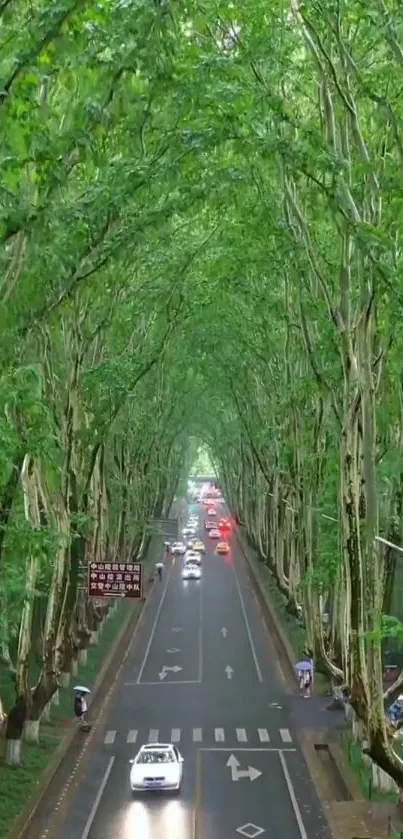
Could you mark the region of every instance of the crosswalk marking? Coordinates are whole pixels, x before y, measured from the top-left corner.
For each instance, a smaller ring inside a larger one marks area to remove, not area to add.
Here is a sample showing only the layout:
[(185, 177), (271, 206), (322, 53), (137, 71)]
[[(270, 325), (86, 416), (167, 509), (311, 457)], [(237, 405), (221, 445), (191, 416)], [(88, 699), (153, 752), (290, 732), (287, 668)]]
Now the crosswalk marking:
[(213, 728), (177, 728), (168, 729), (149, 729), (147, 738), (147, 730), (131, 729), (126, 731), (106, 730), (104, 734), (104, 744), (111, 746), (122, 738), (127, 744), (142, 743), (155, 743), (159, 741), (176, 743), (185, 742), (190, 738), (195, 743), (209, 742), (226, 743), (235, 748), (236, 742), (243, 744), (249, 743), (251, 747), (259, 741), (263, 745), (271, 743), (275, 745), (280, 742), (285, 746), (293, 745), (293, 736), (288, 728), (281, 728), (270, 730), (266, 728), (226, 728), (221, 727)]

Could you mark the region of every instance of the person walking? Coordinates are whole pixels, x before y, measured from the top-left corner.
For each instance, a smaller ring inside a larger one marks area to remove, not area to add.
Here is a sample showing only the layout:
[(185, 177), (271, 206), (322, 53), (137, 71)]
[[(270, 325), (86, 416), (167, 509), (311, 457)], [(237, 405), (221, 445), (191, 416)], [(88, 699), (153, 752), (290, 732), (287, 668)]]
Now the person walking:
[(87, 730), (89, 725), (85, 718), (88, 709), (87, 704), (84, 693), (76, 693), (74, 701), (74, 713), (76, 718), (77, 724), (80, 729)]
[(307, 670), (304, 675), (304, 698), (310, 698), (311, 694), (312, 677), (312, 673), (311, 670)]
[(161, 581), (162, 578), (162, 574), (164, 566), (163, 562), (157, 562), (156, 564), (156, 568), (158, 576)]

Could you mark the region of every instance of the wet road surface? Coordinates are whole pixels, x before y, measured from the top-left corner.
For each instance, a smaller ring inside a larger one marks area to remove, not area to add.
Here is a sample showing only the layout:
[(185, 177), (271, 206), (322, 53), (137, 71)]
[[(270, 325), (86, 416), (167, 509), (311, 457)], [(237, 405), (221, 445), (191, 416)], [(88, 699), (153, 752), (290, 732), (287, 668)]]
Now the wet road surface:
[[(332, 839), (292, 727), (292, 702), (278, 679), (267, 633), (262, 623), (242, 555), (234, 538), (230, 539), (231, 553), (224, 557), (215, 555), (215, 544), (203, 530), (204, 514), (200, 507), (200, 533), (207, 547), (201, 580), (181, 581), (182, 558), (168, 559), (163, 579), (155, 586), (140, 627), (133, 641), (113, 703), (102, 729), (97, 730), (76, 796), (58, 833), (58, 839), (234, 839), (244, 836), (248, 839)], [(132, 796), (129, 786), (129, 761), (143, 743), (150, 741), (174, 742), (184, 757), (184, 777), (180, 796), (156, 793)]]

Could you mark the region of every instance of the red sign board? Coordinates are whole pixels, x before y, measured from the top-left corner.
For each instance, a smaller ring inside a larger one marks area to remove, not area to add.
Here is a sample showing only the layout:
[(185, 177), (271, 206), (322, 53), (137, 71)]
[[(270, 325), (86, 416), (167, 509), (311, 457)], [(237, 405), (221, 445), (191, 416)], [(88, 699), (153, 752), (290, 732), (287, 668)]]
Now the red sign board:
[(114, 563), (90, 562), (88, 569), (88, 592), (89, 596), (100, 598), (107, 597), (127, 597), (136, 599), (140, 599), (142, 595), (142, 567), (140, 563)]

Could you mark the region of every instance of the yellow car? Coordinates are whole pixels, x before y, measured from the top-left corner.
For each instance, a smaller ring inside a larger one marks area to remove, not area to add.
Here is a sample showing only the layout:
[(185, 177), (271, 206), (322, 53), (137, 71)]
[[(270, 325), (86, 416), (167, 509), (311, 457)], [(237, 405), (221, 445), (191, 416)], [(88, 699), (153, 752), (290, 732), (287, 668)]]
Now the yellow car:
[(219, 542), (216, 548), (216, 552), (219, 554), (227, 554), (230, 550), (230, 546), (225, 542)]
[(193, 543), (192, 547), (193, 551), (195, 551), (201, 553), (205, 553), (205, 547), (204, 543), (200, 540), (195, 540)]

